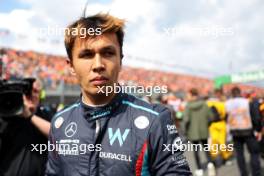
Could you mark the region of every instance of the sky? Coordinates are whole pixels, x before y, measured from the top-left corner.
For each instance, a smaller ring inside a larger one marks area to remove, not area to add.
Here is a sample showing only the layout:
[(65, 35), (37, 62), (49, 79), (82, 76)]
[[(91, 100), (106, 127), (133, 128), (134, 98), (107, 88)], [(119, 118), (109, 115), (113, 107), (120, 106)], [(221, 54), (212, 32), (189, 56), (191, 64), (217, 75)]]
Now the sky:
[[(6, 35), (0, 34), (0, 46), (26, 50), (32, 50), (52, 54), (67, 55), (63, 44), (63, 32), (53, 32), (62, 29), (75, 20), (82, 16), (85, 5), (87, 3), (86, 15), (93, 15), (100, 12), (105, 12), (126, 20), (124, 48), (124, 65), (136, 67), (143, 67), (147, 69), (155, 69), (201, 76), (209, 78), (213, 78), (220, 75), (252, 71), (263, 69), (264, 65), (264, 0), (258, 0), (175, 0), (71, 0), (0, 0), (0, 31), (8, 30), (10, 34)], [(48, 33), (48, 29), (54, 31)]]

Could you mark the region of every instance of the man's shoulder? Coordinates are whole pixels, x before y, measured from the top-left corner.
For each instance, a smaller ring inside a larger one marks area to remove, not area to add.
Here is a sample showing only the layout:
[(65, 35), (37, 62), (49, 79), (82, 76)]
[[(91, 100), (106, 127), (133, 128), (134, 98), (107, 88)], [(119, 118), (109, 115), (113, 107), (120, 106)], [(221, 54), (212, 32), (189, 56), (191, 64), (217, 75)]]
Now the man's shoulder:
[(232, 98), (226, 101), (226, 104), (232, 104), (245, 103), (249, 103), (249, 100), (243, 97), (235, 97), (237, 98)]
[(228, 99), (225, 103), (227, 105), (233, 104), (232, 103), (236, 100), (233, 98)]
[(155, 130), (160, 127), (163, 128), (167, 126), (168, 125), (172, 125), (172, 114), (168, 107), (165, 106), (160, 104), (153, 104), (132, 95), (130, 95), (123, 99), (123, 106), (127, 106), (124, 108), (126, 113), (137, 128), (141, 129), (150, 130)]
[(51, 123), (55, 123), (53, 122), (57, 121), (57, 119), (61, 118), (66, 119), (70, 117), (75, 110), (76, 112), (76, 108), (77, 110), (79, 106), (80, 108), (80, 102), (77, 102), (73, 104), (68, 106), (61, 110), (56, 113), (53, 117)]
[(135, 111), (141, 113), (148, 114), (152, 117), (156, 118), (160, 116), (164, 111), (166, 111), (170, 112), (169, 108), (163, 105), (159, 104), (153, 104), (146, 101), (133, 95), (128, 94), (127, 97), (122, 102), (123, 105), (126, 105), (130, 107)]

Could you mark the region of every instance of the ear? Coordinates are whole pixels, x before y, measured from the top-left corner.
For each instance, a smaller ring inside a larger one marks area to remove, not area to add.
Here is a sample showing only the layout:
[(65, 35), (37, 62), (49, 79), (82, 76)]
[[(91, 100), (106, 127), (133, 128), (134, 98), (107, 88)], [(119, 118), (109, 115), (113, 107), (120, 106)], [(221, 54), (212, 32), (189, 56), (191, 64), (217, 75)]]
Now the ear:
[(73, 64), (71, 60), (67, 59), (67, 62), (66, 60), (68, 67), (69, 65), (70, 72), (74, 77), (76, 74), (75, 70), (73, 66)]
[(123, 61), (122, 63), (123, 59), (123, 56), (124, 58), (123, 53), (120, 58), (120, 62), (119, 73), (122, 69), (122, 65)]
[(125, 55), (121, 54), (120, 59), (120, 66), (122, 66), (122, 61), (124, 56)]
[(121, 59), (120, 64), (118, 69), (118, 73), (120, 73), (122, 69), (122, 61)]

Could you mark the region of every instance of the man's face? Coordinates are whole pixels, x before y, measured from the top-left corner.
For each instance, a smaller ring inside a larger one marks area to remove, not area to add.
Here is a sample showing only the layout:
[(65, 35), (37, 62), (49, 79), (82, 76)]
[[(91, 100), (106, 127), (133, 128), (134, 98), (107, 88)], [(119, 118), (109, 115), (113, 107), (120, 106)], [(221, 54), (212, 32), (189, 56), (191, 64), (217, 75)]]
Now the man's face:
[(94, 95), (99, 92), (100, 89), (97, 87), (108, 86), (112, 86), (117, 82), (119, 73), (121, 68), (120, 47), (115, 33), (107, 33), (93, 38), (83, 39), (76, 39), (73, 50), (73, 57), (72, 63), (70, 63), (71, 68), (73, 75), (75, 75), (83, 91), (91, 95)]
[(215, 93), (215, 97), (219, 99), (223, 96), (222, 95), (220, 92), (216, 91)]
[(186, 95), (186, 100), (188, 101), (192, 101), (192, 97), (191, 93), (188, 92)]

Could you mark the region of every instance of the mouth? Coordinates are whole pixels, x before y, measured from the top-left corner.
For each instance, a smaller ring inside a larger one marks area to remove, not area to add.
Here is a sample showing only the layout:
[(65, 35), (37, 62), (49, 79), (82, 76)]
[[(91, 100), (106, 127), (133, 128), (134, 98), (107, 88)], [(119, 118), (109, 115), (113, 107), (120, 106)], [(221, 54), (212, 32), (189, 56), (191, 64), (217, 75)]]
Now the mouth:
[(90, 81), (94, 86), (98, 86), (105, 85), (108, 81), (109, 79), (103, 76), (98, 76), (94, 78)]

